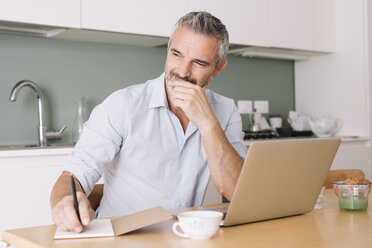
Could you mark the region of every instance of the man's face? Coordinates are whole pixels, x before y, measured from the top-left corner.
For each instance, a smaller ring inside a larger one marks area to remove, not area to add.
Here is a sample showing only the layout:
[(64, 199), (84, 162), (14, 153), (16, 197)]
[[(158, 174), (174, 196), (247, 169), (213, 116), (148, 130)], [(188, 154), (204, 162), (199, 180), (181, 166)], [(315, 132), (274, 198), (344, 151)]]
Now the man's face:
[(181, 80), (196, 84), (202, 87), (208, 85), (212, 78), (212, 77), (217, 76), (219, 71), (216, 67), (217, 54), (219, 47), (217, 38), (213, 36), (207, 36), (198, 34), (186, 27), (180, 27), (175, 31), (172, 42), (168, 46), (167, 57), (165, 67), (166, 81), (179, 81)]

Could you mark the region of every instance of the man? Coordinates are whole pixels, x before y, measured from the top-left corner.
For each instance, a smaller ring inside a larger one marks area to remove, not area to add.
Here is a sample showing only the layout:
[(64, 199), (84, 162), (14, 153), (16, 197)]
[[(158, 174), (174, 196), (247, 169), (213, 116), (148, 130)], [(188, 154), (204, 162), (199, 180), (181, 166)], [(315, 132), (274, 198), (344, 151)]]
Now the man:
[[(205, 12), (191, 12), (177, 22), (168, 44), (165, 72), (159, 78), (115, 92), (94, 109), (73, 152), (65, 169), (53, 188), (51, 199), (53, 221), (62, 229), (78, 232), (94, 218), (94, 213), (87, 198), (94, 185), (104, 173), (104, 193), (97, 214), (98, 218), (120, 216), (157, 206), (162, 206), (167, 209), (173, 209), (201, 205), (210, 176), (215, 186), (227, 199), (231, 199), (246, 153), (243, 138), (241, 119), (233, 100), (221, 96), (206, 88), (212, 79), (217, 76), (227, 64), (226, 57), (228, 46), (228, 34), (225, 27), (220, 20)], [(80, 223), (74, 210), (69, 182), (71, 173), (75, 177), (81, 219)]]

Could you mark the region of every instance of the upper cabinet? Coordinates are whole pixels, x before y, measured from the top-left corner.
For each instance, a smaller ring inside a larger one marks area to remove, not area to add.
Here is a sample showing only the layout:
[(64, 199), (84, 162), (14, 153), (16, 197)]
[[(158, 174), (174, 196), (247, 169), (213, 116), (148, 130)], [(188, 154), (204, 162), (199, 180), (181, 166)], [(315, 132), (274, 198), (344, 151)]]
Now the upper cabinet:
[(160, 0), (157, 1), (147, 0), (127, 1), (123, 0), (82, 0), (82, 28), (85, 29), (137, 34), (155, 36), (162, 36), (166, 37), (170, 35), (171, 30), (178, 18), (187, 12), (187, 6), (186, 1)]
[(232, 0), (228, 1), (216, 0), (188, 0), (188, 11), (205, 11), (209, 12), (220, 19), (226, 26), (229, 33), (230, 43), (236, 44), (258, 46), (269, 46), (269, 38), (267, 30), (268, 22), (268, 0)]
[(206, 10), (221, 19), (229, 31), (231, 44), (244, 45), (236, 54), (247, 56), (266, 56), (280, 58), (284, 58), (289, 54), (294, 54), (287, 58), (292, 59), (296, 56), (300, 59), (307, 56), (306, 54), (297, 54), (310, 52), (321, 53), (334, 51), (334, 15), (335, 9), (334, 0), (205, 0), (181, 0), (177, 1), (169, 0), (139, 0), (135, 1), (121, 0), (36, 0), (32, 1), (22, 0), (0, 0), (0, 21), (6, 21), (16, 23), (25, 23), (74, 28), (68, 32), (56, 32), (46, 36), (66, 39), (149, 46), (165, 45), (177, 19), (190, 11)]
[(323, 52), (334, 52), (335, 43), (335, 11), (334, 0), (268, 0), (268, 17), (269, 19), (267, 29), (269, 33), (270, 46), (275, 47), (314, 51)]
[(199, 10), (205, 10), (220, 18), (226, 25), (230, 35), (230, 41), (234, 44), (291, 49), (320, 52), (333, 52), (334, 48), (334, 0), (232, 0), (228, 1), (216, 0), (206, 0), (202, 1), (194, 0), (188, 0), (189, 4), (188, 7), (190, 11)]
[(80, 0), (34, 0), (30, 1), (24, 0), (0, 0), (0, 21), (23, 23), (52, 26), (72, 28), (80, 28)]

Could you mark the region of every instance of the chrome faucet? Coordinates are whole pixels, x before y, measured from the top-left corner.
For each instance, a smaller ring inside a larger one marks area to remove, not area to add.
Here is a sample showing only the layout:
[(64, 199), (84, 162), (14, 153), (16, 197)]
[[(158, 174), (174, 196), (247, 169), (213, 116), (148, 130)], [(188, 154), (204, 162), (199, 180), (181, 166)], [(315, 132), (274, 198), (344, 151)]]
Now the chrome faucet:
[(34, 82), (27, 80), (23, 80), (19, 82), (13, 87), (13, 88), (11, 92), (10, 99), (11, 102), (15, 102), (18, 94), (21, 89), (25, 86), (27, 86), (31, 88), (35, 91), (36, 97), (38, 98), (39, 120), (38, 135), (39, 133), (39, 146), (42, 147), (46, 147), (47, 145), (47, 139), (58, 139), (62, 138), (62, 133), (66, 127), (65, 125), (60, 131), (54, 132), (46, 132), (47, 128), (44, 124), (44, 118), (43, 101), (43, 97), (42, 93), (40, 89)]

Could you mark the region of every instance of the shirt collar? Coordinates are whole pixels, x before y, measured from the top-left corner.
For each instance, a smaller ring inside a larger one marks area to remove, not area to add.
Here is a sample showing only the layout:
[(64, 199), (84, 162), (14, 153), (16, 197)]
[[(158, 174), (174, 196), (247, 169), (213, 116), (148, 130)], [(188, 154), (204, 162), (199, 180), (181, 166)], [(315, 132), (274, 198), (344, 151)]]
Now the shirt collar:
[(149, 108), (166, 107), (168, 108), (168, 103), (166, 95), (165, 86), (165, 73), (161, 73), (163, 74), (161, 75), (153, 81), (152, 94), (149, 105)]

